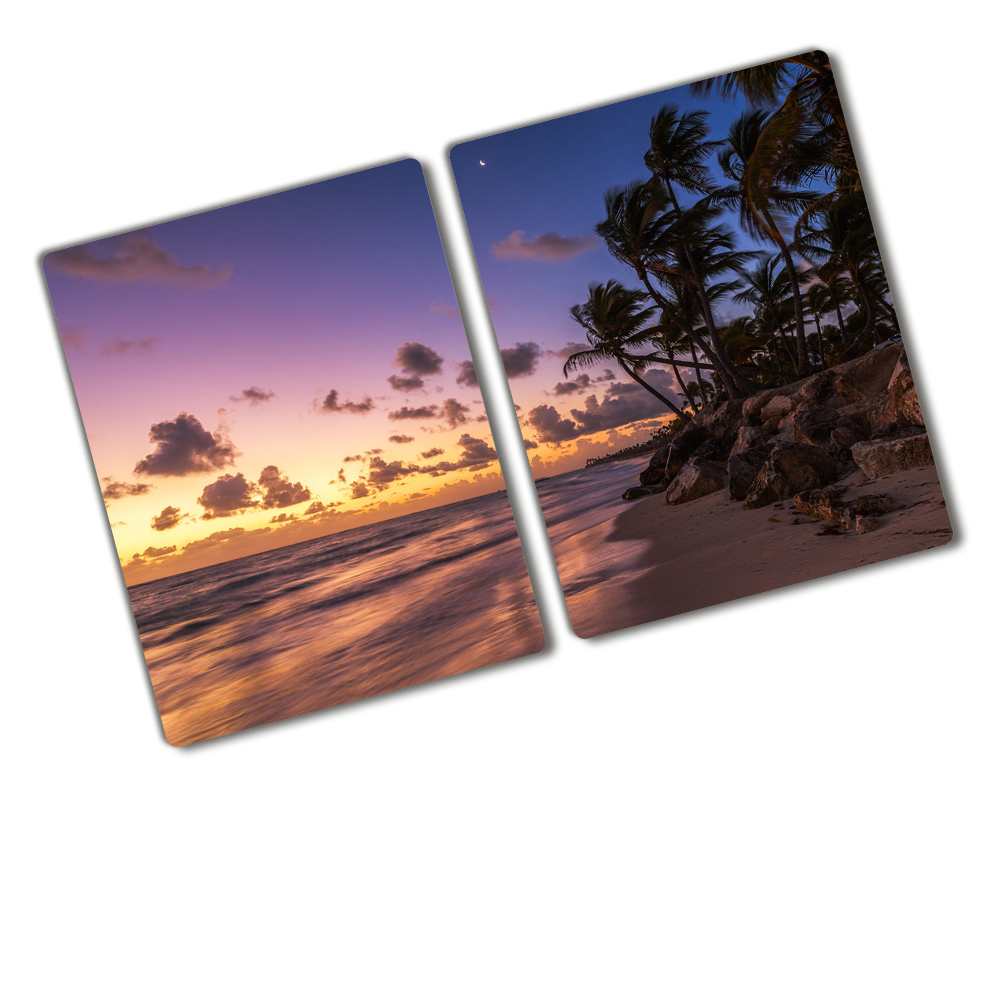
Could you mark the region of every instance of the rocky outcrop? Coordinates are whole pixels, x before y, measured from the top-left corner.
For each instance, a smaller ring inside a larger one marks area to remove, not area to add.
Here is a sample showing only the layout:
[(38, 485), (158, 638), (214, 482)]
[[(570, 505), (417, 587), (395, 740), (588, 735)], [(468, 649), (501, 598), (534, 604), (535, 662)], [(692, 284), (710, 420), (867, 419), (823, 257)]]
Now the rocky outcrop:
[(666, 503), (671, 504), (679, 504), (694, 500), (724, 488), (727, 480), (726, 473), (716, 465), (702, 459), (692, 458), (680, 471), (670, 484), (666, 491)]
[(628, 488), (622, 495), (622, 499), (626, 501), (633, 501), (649, 495), (664, 492), (667, 488), (667, 483), (664, 481), (656, 485), (648, 486), (641, 485)]
[(771, 452), (770, 437), (762, 427), (747, 426), (740, 429), (728, 459), (727, 467), (731, 499), (743, 501)]
[[(902, 344), (895, 343), (785, 386), (768, 388), (747, 399), (723, 402), (700, 412), (656, 451), (639, 477), (640, 488), (665, 494), (666, 503), (684, 503), (728, 486), (730, 497), (753, 509), (824, 487), (859, 468), (871, 479), (933, 462), (911, 373)], [(634, 488), (625, 493), (626, 500), (645, 495)]]
[(749, 489), (744, 502), (745, 506), (752, 509), (766, 506), (779, 500), (791, 498), (797, 493), (830, 483), (836, 478), (838, 470), (836, 462), (826, 450), (811, 445), (783, 442), (773, 448)]
[(866, 532), (877, 529), (881, 524), (880, 516), (898, 508), (897, 502), (888, 494), (869, 494), (857, 497), (847, 502), (840, 500), (846, 487), (832, 487), (824, 490), (812, 490), (798, 494), (794, 501), (797, 509), (801, 512), (849, 531)]
[(855, 462), (869, 479), (875, 479), (911, 468), (930, 465), (934, 462), (927, 434), (923, 427), (900, 426), (886, 429), (882, 436), (857, 443), (850, 449)]

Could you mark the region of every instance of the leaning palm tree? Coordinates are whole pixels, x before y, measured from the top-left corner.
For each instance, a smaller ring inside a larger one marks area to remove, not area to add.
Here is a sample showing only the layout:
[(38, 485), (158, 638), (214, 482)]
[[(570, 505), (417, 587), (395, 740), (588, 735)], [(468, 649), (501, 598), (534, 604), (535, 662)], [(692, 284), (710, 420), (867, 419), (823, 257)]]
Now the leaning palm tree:
[(662, 186), (651, 182), (633, 182), (623, 188), (613, 189), (605, 194), (605, 219), (595, 227), (595, 232), (603, 239), (612, 256), (633, 269), (653, 300), (686, 334), (714, 366), (731, 398), (740, 398), (754, 391), (755, 386), (740, 373), (725, 354), (720, 340), (708, 330), (712, 347), (677, 311), (674, 304), (652, 281), (678, 280), (694, 282), (690, 267), (681, 248), (709, 235), (717, 242), (722, 238), (720, 233), (709, 234), (701, 223), (707, 216), (704, 208), (697, 213), (678, 213), (668, 206)]
[(635, 356), (650, 342), (651, 334), (648, 326), (656, 310), (643, 304), (649, 299), (646, 292), (626, 288), (612, 279), (605, 284), (593, 283), (588, 287), (588, 299), (584, 304), (571, 306), (570, 313), (585, 331), (590, 348), (573, 354), (566, 360), (563, 370), (564, 376), (577, 369), (613, 361), (631, 378), (658, 399), (682, 421), (690, 419), (683, 410), (642, 378), (642, 373), (649, 364), (648, 360)]
[(712, 192), (708, 197), (710, 203), (739, 210), (741, 226), (751, 235), (776, 246), (784, 260), (789, 277), (794, 309), (794, 317), (797, 348), (796, 373), (801, 376), (808, 373), (809, 364), (804, 315), (797, 273), (790, 246), (782, 230), (790, 216), (797, 217), (816, 197), (815, 192), (782, 186), (780, 174), (760, 172), (760, 159), (769, 161), (773, 158), (770, 150), (760, 148), (760, 141), (769, 116), (767, 112), (753, 109), (740, 115), (730, 127), (727, 146), (719, 155), (719, 163), (725, 176), (734, 183), (729, 186)]

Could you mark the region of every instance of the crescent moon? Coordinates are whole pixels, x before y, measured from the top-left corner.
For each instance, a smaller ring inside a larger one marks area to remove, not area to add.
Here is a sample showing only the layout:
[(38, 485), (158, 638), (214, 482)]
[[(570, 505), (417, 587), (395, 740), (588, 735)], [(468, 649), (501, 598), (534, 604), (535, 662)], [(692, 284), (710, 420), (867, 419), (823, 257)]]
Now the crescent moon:
[(485, 162), (481, 160), (479, 161), (481, 165), (485, 165)]

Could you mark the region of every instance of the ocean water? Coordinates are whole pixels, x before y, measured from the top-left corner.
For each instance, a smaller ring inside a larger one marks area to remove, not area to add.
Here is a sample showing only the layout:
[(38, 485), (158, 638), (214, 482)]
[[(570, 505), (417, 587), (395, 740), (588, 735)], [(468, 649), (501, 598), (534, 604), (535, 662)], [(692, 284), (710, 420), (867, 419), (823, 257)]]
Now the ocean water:
[(530, 654), (544, 648), (544, 637), (506, 494), (495, 493), (131, 587), (129, 592), (166, 736), (172, 744), (181, 745)]
[(635, 576), (635, 568), (646, 546), (645, 542), (610, 541), (608, 536), (615, 519), (628, 506), (620, 497), (627, 488), (637, 485), (639, 474), (649, 463), (649, 454), (634, 458), (580, 469), (537, 482), (536, 487), (573, 626), (580, 635), (589, 635), (589, 618), (585, 608), (605, 608), (626, 599), (626, 587)]

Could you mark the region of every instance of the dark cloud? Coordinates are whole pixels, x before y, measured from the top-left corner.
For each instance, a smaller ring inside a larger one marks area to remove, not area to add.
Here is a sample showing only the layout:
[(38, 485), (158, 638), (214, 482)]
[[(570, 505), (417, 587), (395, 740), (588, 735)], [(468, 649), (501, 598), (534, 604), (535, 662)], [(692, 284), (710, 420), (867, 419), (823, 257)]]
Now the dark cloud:
[(206, 486), (197, 501), (205, 510), (202, 519), (210, 519), (230, 516), (259, 505), (255, 495), (259, 492), (256, 486), (245, 479), (241, 472), (235, 475), (227, 474), (220, 477), (214, 482)]
[[(599, 402), (596, 393), (587, 397), (582, 409), (570, 409), (572, 419), (564, 418), (554, 407), (543, 404), (529, 411), (528, 420), (541, 442), (560, 443), (583, 435), (611, 429), (643, 419), (661, 416), (665, 413), (665, 406), (638, 383), (611, 382), (604, 390), (604, 396)], [(643, 378), (665, 395), (674, 398), (672, 377), (665, 371), (657, 369), (646, 373)]]
[(178, 507), (167, 506), (160, 513), (152, 518), (150, 525), (154, 530), (161, 531), (170, 529), (178, 525), (187, 515), (183, 515)]
[(364, 456), (360, 454), (343, 457), (342, 461), (345, 463), (357, 462), (362, 461)]
[(549, 263), (567, 260), (596, 248), (600, 242), (595, 236), (561, 236), (553, 232), (538, 235), (526, 240), (524, 230), (517, 230), (498, 243), (493, 244), (492, 249), (494, 257), (499, 260), (523, 259), (544, 261)]
[(352, 482), (352, 498), (356, 499), (368, 496), (370, 492), (365, 482), (361, 481)]
[(137, 463), (134, 470), (137, 475), (166, 476), (183, 476), (214, 471), (234, 463), (236, 454), (233, 444), (219, 432), (211, 433), (205, 429), (197, 418), (182, 412), (175, 420), (154, 424), (149, 430), (149, 440), (156, 445), (155, 450)]
[(273, 531), (268, 525), (249, 531), (243, 527), (238, 527), (217, 531), (204, 538), (193, 541), (184, 546), (184, 553), (218, 547), (222, 545), (229, 545), (233, 540)]
[[(484, 468), (497, 459), (497, 453), (485, 440), (473, 437), (467, 433), (463, 433), (457, 443), (463, 450), (459, 460), (455, 462), (444, 461), (431, 466), (412, 469), (434, 476), (439, 476), (449, 472), (461, 470), (477, 471)], [(436, 454), (442, 454), (441, 449), (435, 449)], [(430, 457), (431, 453), (426, 453), (423, 457)]]
[(389, 436), (389, 441), (398, 444), (404, 444), (413, 442), (415, 439), (414, 437), (402, 434), (397, 434)]
[(117, 481), (112, 481), (110, 476), (101, 480), (105, 485), (102, 491), (102, 495), (105, 501), (116, 500), (126, 496), (134, 496), (145, 495), (153, 488), (150, 484), (140, 483), (128, 483)]
[(442, 367), (443, 359), (432, 347), (413, 342), (407, 342), (397, 349), (395, 363), (410, 375), (425, 376), (440, 374)]
[(148, 547), (142, 552), (136, 552), (133, 556), (128, 565), (132, 566), (164, 558), (166, 556), (176, 552), (176, 545), (172, 545), (165, 547)]
[(470, 408), (464, 405), (454, 398), (447, 398), (442, 403), (440, 409), (440, 415), (452, 429), (466, 421)]
[(317, 500), (308, 507), (304, 512), (304, 516), (309, 517), (314, 516), (323, 512), (328, 508), (322, 501)]
[(312, 497), (311, 491), (299, 482), (293, 484), (288, 478), (284, 477), (277, 467), (273, 465), (269, 465), (262, 470), (258, 482), (263, 489), (263, 498), (261, 504), (265, 509), (282, 508), (303, 503)]
[[(342, 483), (346, 483), (346, 476), (344, 468), (338, 470), (336, 482)], [(334, 483), (336, 481), (331, 480), (330, 483)]]
[(428, 459), (444, 454), (444, 449), (438, 447), (434, 447), (427, 451), (421, 453), (421, 458)]
[(79, 352), (83, 350), (83, 344), (87, 328), (72, 325), (60, 324), (59, 329), (62, 342), (66, 348)]
[(404, 406), (397, 410), (389, 412), (388, 416), (390, 420), (416, 419), (425, 419), (435, 417), (438, 413), (438, 409), (436, 405), (429, 405), (413, 408)]
[(115, 283), (142, 282), (185, 285), (197, 288), (215, 288), (225, 282), (232, 272), (232, 265), (224, 265), (214, 272), (205, 265), (182, 266), (174, 255), (144, 235), (129, 235), (111, 257), (97, 257), (87, 245), (50, 253), (46, 258), (46, 264), (66, 274), (98, 281)]
[(590, 375), (586, 373), (582, 373), (571, 381), (557, 383), (553, 388), (554, 395), (566, 395), (584, 391), (590, 384), (592, 380)]
[[(518, 342), (514, 347), (502, 348), (500, 354), (506, 377), (511, 379), (533, 374), (544, 351), (536, 342)], [(473, 361), (464, 361), (460, 364), (459, 373), (456, 379), (457, 384), (475, 387), (479, 385)]]
[(541, 347), (536, 343), (532, 342), (519, 343), (514, 348), (502, 348), (500, 352), (506, 376), (511, 379), (533, 374), (537, 367), (538, 361), (543, 352)]
[(272, 516), (269, 523), (275, 524), (286, 523), (298, 520), (298, 516), (293, 513), (282, 512), (281, 514)]
[(539, 440), (544, 443), (559, 443), (579, 437), (581, 432), (572, 420), (563, 418), (554, 407), (547, 404), (541, 404), (529, 411), (528, 420), (530, 424), (535, 431)]
[(456, 384), (465, 385), (471, 387), (478, 387), (478, 381), (473, 361), (463, 361), (460, 365), (459, 373), (456, 379)]
[(393, 389), (400, 391), (412, 391), (420, 389), (424, 386), (424, 379), (417, 375), (409, 376), (390, 375), (387, 380)]
[(256, 386), (251, 386), (250, 388), (242, 390), (238, 395), (231, 396), (230, 401), (237, 402), (249, 401), (252, 405), (256, 405), (266, 402), (275, 397), (275, 392), (262, 389)]
[(568, 342), (565, 346), (557, 350), (547, 350), (546, 354), (565, 360), (572, 355), (578, 353), (592, 349), (592, 345), (586, 343)]
[(338, 403), (338, 391), (331, 389), (323, 401), (320, 408), (324, 412), (334, 412), (365, 413), (373, 409), (375, 405), (369, 396), (365, 396), (362, 402), (358, 403), (349, 401)]
[(368, 482), (378, 490), (385, 489), (390, 483), (421, 470), (417, 466), (406, 464), (400, 461), (394, 461), (387, 464), (383, 459), (376, 457), (370, 461)]
[(368, 451), (364, 454), (367, 456), (379, 455), (383, 453), (384, 449), (380, 448), (373, 448)]
[(538, 443), (532, 440), (523, 437), (523, 443), (526, 450), (530, 450), (537, 449)]
[(99, 352), (102, 356), (107, 357), (132, 353), (146, 353), (152, 350), (159, 338), (155, 337), (150, 337), (139, 340), (125, 340), (118, 335), (111, 340), (103, 343), (99, 346)]

